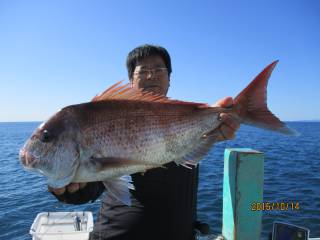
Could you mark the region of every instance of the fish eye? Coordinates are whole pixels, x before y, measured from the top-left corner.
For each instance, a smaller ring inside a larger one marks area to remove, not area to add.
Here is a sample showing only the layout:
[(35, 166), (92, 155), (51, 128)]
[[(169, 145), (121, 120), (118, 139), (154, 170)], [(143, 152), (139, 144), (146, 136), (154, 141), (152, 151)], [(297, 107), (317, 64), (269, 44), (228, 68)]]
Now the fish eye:
[(50, 142), (52, 139), (52, 135), (46, 130), (44, 130), (40, 136), (40, 141), (43, 142)]

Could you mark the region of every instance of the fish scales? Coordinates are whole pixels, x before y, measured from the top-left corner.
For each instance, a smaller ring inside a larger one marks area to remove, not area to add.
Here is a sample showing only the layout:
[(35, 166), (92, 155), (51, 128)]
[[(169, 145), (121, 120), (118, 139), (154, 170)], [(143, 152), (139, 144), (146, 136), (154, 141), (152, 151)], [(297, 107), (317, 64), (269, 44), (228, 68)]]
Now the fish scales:
[(87, 147), (98, 153), (100, 157), (114, 156), (137, 159), (149, 162), (162, 163), (168, 159), (179, 158), (184, 154), (182, 150), (187, 148), (193, 142), (198, 141), (202, 133), (212, 130), (214, 126), (215, 117), (208, 113), (208, 109), (195, 109), (191, 106), (185, 106), (162, 103), (153, 103), (126, 101), (113, 101), (111, 102), (99, 102), (99, 107), (94, 103), (89, 103), (84, 109), (78, 108), (79, 114), (87, 113), (86, 116), (82, 117), (80, 127), (83, 131), (85, 142), (90, 143)]

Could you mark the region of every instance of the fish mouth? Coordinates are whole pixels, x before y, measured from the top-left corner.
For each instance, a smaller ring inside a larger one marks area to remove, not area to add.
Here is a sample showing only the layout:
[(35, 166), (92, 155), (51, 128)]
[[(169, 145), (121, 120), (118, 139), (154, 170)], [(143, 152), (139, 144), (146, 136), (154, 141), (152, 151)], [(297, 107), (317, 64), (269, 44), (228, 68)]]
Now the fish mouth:
[(29, 151), (24, 147), (19, 150), (19, 158), (21, 163), (26, 170), (39, 172), (39, 173), (47, 178), (47, 182), (50, 187), (55, 188), (59, 188), (64, 187), (70, 183), (71, 183), (77, 171), (79, 165), (79, 161), (75, 161), (72, 165), (70, 170), (63, 169), (63, 166), (58, 165), (50, 166), (46, 165), (51, 161), (46, 161), (41, 157), (34, 154)]
[(25, 168), (30, 169), (34, 169), (38, 162), (38, 158), (26, 150), (27, 149), (22, 148), (21, 150), (20, 148), (19, 157), (20, 161)]

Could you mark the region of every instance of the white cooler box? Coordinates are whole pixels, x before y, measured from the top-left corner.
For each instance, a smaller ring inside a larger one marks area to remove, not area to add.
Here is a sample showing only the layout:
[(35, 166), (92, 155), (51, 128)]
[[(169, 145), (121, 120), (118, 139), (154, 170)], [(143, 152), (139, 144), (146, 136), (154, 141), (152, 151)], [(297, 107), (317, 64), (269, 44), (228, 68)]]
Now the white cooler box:
[(33, 223), (31, 227), (30, 232), (34, 240), (88, 240), (90, 232), (93, 230), (93, 219), (92, 212), (87, 211), (83, 212), (43, 212), (38, 214)]

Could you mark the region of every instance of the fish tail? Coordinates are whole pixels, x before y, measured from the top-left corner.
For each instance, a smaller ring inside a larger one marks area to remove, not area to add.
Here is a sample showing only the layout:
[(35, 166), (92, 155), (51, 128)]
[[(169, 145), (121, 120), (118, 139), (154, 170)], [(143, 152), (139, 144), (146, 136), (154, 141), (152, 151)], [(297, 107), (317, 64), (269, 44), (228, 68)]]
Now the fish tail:
[(278, 61), (274, 61), (263, 70), (234, 100), (234, 109), (240, 118), (241, 123), (242, 123), (278, 132), (289, 135), (297, 135), (297, 132), (289, 128), (278, 118), (268, 109), (267, 102), (267, 86), (268, 80), (270, 76)]

